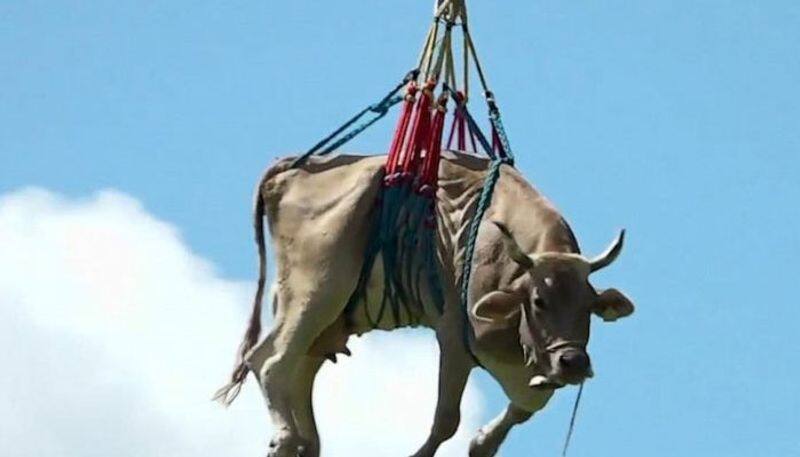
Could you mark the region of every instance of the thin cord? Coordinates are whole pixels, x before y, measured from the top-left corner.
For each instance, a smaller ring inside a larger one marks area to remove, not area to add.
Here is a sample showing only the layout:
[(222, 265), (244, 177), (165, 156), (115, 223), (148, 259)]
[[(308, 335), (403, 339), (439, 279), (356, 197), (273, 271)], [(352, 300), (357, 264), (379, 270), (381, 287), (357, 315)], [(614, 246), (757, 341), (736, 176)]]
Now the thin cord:
[(573, 432), (576, 419), (576, 416), (584, 385), (585, 384), (581, 383), (577, 394), (573, 408), (570, 422), (564, 445), (562, 452), (562, 457), (566, 457), (568, 449)]

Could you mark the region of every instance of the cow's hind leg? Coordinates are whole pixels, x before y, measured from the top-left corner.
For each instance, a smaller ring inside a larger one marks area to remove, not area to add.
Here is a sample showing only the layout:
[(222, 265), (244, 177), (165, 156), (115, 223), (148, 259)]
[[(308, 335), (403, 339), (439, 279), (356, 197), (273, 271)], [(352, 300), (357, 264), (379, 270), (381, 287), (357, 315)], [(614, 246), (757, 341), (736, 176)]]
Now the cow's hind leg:
[(470, 444), (469, 457), (491, 457), (495, 456), (500, 446), (503, 442), (512, 428), (516, 425), (526, 421), (531, 417), (533, 413), (521, 409), (510, 403), (506, 410), (479, 431), (477, 435)]
[(319, 457), (320, 453), (320, 442), (317, 430), (312, 401), (313, 387), (315, 379), (319, 369), (325, 358), (318, 356), (306, 356), (300, 364), (297, 371), (296, 382), (296, 387), (294, 391), (293, 404), (294, 418), (303, 442), (302, 444), (303, 448), (302, 457)]
[(265, 340), (253, 349), (247, 359), (248, 365), (256, 375), (266, 398), (275, 431), (270, 446), (269, 457), (297, 457), (305, 441), (295, 417), (297, 397), (295, 392), (300, 384), (298, 377), (303, 375), (308, 352), (315, 339), (338, 317), (344, 308), (348, 297), (354, 287), (357, 270), (343, 268), (321, 279), (301, 277), (299, 268), (292, 277), (280, 283), (276, 294), (277, 302), (274, 327)]

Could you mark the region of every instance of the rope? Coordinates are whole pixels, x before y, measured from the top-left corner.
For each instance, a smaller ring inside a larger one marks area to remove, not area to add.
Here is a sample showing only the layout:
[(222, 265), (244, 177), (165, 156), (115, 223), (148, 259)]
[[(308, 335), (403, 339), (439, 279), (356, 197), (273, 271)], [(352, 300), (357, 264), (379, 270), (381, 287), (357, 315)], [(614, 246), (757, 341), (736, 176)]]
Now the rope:
[(490, 106), (495, 109), (490, 108), (490, 119), (494, 132), (499, 140), (501, 147), (499, 151), (500, 156), (508, 160), (513, 167), (515, 160), (515, 158), (510, 146), (508, 138), (501, 120), (500, 113), (493, 100)]
[(476, 68), (483, 88), (485, 92), (490, 92), (488, 86), (487, 80), (483, 71), (483, 69), (478, 58), (477, 52), (466, 22), (462, 26), (466, 44), (468, 49), (465, 49), (464, 52), (469, 51), (472, 56)]
[(417, 68), (421, 70), (426, 61), (432, 41), (435, 41), (434, 35), (435, 25), (438, 20), (437, 18), (434, 18), (433, 22), (429, 30), (424, 43), (423, 47), (420, 52), (418, 59)]
[(585, 384), (581, 383), (577, 394), (573, 408), (570, 422), (564, 445), (562, 452), (562, 457), (566, 457), (568, 449), (573, 432), (576, 419), (576, 416), (584, 385)]
[(447, 23), (445, 30), (445, 34), (439, 46), (439, 52), (434, 66), (431, 72), (428, 76), (428, 79), (438, 81), (442, 71), (446, 56), (451, 49), (452, 43), (451, 39), (452, 35), (452, 23)]
[(467, 312), (468, 302), (469, 283), (472, 270), (472, 262), (479, 228), (483, 217), (491, 202), (495, 186), (499, 178), (500, 166), (508, 162), (506, 159), (498, 158), (492, 161), (489, 171), (484, 181), (480, 198), (475, 212), (470, 222), (467, 243), (465, 249), (465, 258), (462, 266), (461, 285), (461, 301), (465, 312)]
[[(487, 155), (493, 160), (496, 158), (492, 147), (486, 138), (478, 125), (466, 107), (466, 101), (459, 99), (458, 93), (446, 84), (444, 86), (445, 90), (449, 91), (456, 104), (456, 109), (466, 121), (468, 125), (468, 129), (473, 139), (476, 137)], [(513, 166), (513, 157), (507, 162)]]
[(346, 135), (341, 138), (328, 147), (317, 153), (320, 155), (326, 155), (342, 146), (351, 140), (385, 116), (390, 108), (399, 103), (405, 98), (402, 96), (395, 96), (388, 100), (385, 104), (374, 105), (369, 108), (369, 111), (376, 113), (377, 115), (368, 121), (361, 124), (355, 128)]
[(463, 42), (462, 47), (464, 51), (463, 53), (463, 90), (465, 102), (469, 100), (469, 77), (470, 73), (469, 68), (469, 52), (466, 51), (468, 44), (468, 38), (466, 34), (462, 33)]
[[(335, 130), (316, 144), (305, 153), (297, 158), (291, 165), (292, 168), (302, 165), (309, 157), (319, 152), (321, 154), (327, 154), (340, 147), (365, 130), (379, 120), (383, 118), (391, 107), (400, 102), (403, 98), (395, 95), (410, 81), (416, 79), (419, 73), (419, 69), (414, 69), (407, 74), (402, 81), (377, 103), (368, 106), (356, 114)], [(376, 117), (358, 126), (330, 146), (326, 148), (327, 145), (369, 112), (375, 113)]]
[(436, 17), (431, 27), (430, 40), (426, 49), (423, 59), (425, 61), (424, 65), (424, 69), (422, 72), (423, 78), (426, 82), (430, 77), (430, 72), (437, 41), (438, 37), (439, 21)]

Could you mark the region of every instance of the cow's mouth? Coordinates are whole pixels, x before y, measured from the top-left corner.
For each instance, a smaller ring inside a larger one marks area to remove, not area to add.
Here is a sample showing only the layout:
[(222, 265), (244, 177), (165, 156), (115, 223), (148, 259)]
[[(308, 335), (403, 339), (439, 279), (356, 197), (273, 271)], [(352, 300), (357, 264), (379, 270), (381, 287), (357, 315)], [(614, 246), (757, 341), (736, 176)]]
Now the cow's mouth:
[(529, 386), (532, 388), (538, 390), (554, 390), (559, 388), (564, 387), (564, 384), (556, 381), (552, 379), (546, 377), (542, 375), (537, 375), (530, 379)]
[(561, 388), (567, 385), (576, 385), (580, 384), (586, 380), (593, 377), (593, 371), (590, 366), (585, 374), (574, 376), (566, 377), (563, 373), (559, 374), (554, 374), (547, 376), (541, 374), (533, 376), (529, 382), (529, 387), (538, 390), (553, 390)]

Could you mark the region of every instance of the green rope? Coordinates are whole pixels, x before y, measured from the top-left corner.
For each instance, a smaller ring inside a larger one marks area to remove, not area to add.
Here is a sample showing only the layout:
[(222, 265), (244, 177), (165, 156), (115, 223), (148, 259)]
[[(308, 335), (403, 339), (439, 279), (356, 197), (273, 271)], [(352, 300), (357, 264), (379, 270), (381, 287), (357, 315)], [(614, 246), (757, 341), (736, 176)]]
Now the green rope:
[[(382, 189), (372, 217), (375, 222), (372, 226), (363, 264), (357, 285), (345, 309), (346, 322), (349, 326), (353, 321), (353, 313), (362, 302), (368, 324), (373, 328), (377, 328), (389, 314), (395, 325), (418, 325), (424, 312), (423, 297), (420, 279), (426, 278), (433, 304), (440, 313), (444, 302), (440, 284), (435, 252), (435, 230), (425, 225), (425, 221), (434, 214), (433, 200), (415, 193), (408, 182), (400, 185)], [(376, 315), (371, 315), (367, 293), (367, 287), (372, 270), (379, 254), (381, 255), (384, 275), (383, 292)]]
[[(475, 212), (470, 222), (467, 243), (465, 247), (465, 256), (462, 268), (461, 283), (461, 301), (465, 316), (468, 311), (468, 296), (470, 279), (472, 271), (472, 262), (480, 224), (486, 211), (491, 204), (492, 198), (496, 184), (500, 176), (500, 165), (512, 163), (510, 158), (498, 158), (493, 160), (484, 181), (479, 201)], [(465, 318), (464, 324), (468, 326), (468, 319)], [(465, 339), (469, 333), (465, 332)]]
[(511, 149), (509, 141), (502, 122), (499, 110), (497, 110), (495, 104), (495, 109), (491, 110), (489, 118), (491, 123), (494, 128), (501, 143), (502, 149), (506, 156), (504, 158), (510, 165), (514, 166), (515, 157)]

